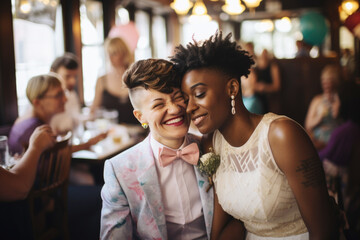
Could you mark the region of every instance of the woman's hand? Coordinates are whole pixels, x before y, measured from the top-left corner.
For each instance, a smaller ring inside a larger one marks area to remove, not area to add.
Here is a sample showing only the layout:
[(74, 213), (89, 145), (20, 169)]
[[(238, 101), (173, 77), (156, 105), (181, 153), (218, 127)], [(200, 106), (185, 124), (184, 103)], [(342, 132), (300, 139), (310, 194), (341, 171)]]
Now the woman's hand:
[(56, 139), (55, 135), (49, 125), (44, 125), (37, 127), (34, 131), (29, 140), (29, 148), (33, 148), (38, 150), (41, 152), (54, 146)]
[(87, 145), (88, 150), (91, 146), (96, 144), (107, 137), (108, 133), (108, 131), (103, 133), (102, 133), (96, 136), (89, 139), (86, 144), (87, 144)]

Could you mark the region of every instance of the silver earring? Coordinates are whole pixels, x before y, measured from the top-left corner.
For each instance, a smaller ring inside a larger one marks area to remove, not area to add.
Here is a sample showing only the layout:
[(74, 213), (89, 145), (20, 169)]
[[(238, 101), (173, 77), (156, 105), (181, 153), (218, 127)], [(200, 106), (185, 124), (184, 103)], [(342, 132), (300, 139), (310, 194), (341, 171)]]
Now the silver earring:
[(235, 115), (236, 111), (235, 110), (235, 99), (234, 101), (235, 96), (233, 95), (231, 95), (231, 100), (232, 98), (231, 103), (231, 108), (232, 106), (231, 111), (232, 115)]

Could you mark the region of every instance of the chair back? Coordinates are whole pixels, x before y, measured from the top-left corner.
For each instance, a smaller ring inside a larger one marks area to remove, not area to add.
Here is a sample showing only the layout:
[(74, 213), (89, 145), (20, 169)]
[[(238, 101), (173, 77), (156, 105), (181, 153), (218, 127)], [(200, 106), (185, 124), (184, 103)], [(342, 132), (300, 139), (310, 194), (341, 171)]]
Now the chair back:
[(41, 156), (39, 160), (36, 179), (33, 187), (27, 199), (29, 205), (29, 209), (33, 236), (34, 239), (68, 239), (68, 221), (67, 198), (68, 182), (71, 160), (71, 147), (70, 142), (71, 136), (71, 132), (68, 132), (64, 137), (58, 137), (57, 142), (54, 147), (44, 152)]

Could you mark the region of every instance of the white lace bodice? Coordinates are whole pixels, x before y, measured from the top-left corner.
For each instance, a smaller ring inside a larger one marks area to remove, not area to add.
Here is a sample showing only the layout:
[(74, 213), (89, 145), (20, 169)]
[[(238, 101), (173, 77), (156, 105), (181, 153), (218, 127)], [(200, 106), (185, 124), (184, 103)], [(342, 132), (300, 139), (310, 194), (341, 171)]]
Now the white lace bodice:
[(243, 221), (247, 230), (259, 236), (270, 237), (281, 237), (295, 235), (307, 232), (307, 230), (301, 216), (294, 196), (285, 176), (278, 167), (275, 161), (269, 145), (268, 136), (269, 127), (272, 121), (283, 116), (267, 113), (262, 119), (247, 142), (242, 147), (232, 147), (224, 138), (218, 130), (214, 132), (213, 141), (213, 145), (216, 153), (221, 155), (221, 162), (214, 177), (214, 183), (219, 202), (224, 210), (234, 217)]

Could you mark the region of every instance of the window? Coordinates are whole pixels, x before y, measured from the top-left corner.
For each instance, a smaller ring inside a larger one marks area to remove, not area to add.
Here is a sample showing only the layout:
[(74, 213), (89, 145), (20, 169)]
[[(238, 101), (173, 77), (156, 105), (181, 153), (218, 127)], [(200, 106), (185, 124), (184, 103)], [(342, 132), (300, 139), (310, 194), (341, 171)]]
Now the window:
[(84, 100), (87, 105), (91, 104), (94, 98), (96, 82), (98, 77), (106, 73), (105, 59), (105, 55), (103, 45), (104, 41), (103, 16), (103, 12), (102, 3), (98, 1), (88, 0), (82, 0), (80, 7), (80, 18), (81, 30), (82, 50), (83, 83), (84, 95)]
[(159, 58), (166, 59), (170, 56), (170, 52), (168, 50), (166, 38), (166, 28), (165, 19), (161, 16), (154, 16), (153, 19), (153, 23), (152, 28), (153, 26), (152, 35), (154, 36), (152, 36), (154, 44), (154, 58)]
[(140, 35), (137, 46), (137, 48), (135, 51), (135, 61), (142, 59), (145, 59), (153, 57), (152, 56), (150, 44), (150, 17), (148, 13), (144, 11), (138, 10), (140, 11), (136, 11), (135, 16), (135, 23)]
[(28, 80), (36, 75), (49, 73), (51, 62), (59, 55), (63, 54), (64, 52), (61, 6), (54, 0), (49, 1), (46, 3), (38, 1), (25, 1), (12, 0), (13, 16), (14, 43), (16, 67), (16, 80), (18, 103), (18, 109), (20, 117), (25, 112), (29, 105), (26, 95), (26, 88)]
[(196, 40), (201, 40), (209, 38), (210, 36), (214, 34), (219, 27), (218, 22), (211, 20), (212, 21), (204, 22), (199, 22), (191, 23), (187, 21), (185, 21), (182, 25), (182, 31), (181, 42), (182, 44), (186, 44), (193, 41), (193, 37)]
[(288, 19), (289, 18), (284, 19), (270, 20), (271, 19), (257, 20), (247, 20), (242, 23), (241, 32), (241, 41), (246, 42), (253, 42), (255, 47), (254, 49), (256, 54), (261, 54), (262, 50), (266, 49), (272, 52), (276, 58), (294, 58), (297, 50), (296, 45), (296, 41), (302, 37), (300, 30), (300, 24), (298, 18)]

